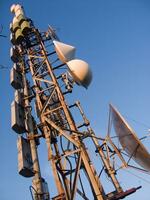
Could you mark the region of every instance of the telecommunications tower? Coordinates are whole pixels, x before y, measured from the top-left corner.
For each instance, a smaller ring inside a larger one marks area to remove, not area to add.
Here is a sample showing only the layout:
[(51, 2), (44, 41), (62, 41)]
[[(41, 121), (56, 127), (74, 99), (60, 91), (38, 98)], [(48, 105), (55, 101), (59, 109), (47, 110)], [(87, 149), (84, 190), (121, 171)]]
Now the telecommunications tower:
[[(124, 192), (116, 176), (116, 171), (110, 161), (113, 154), (120, 154), (115, 145), (110, 140), (111, 147), (108, 146), (105, 140), (96, 136), (90, 125), (89, 121), (85, 115), (79, 101), (69, 104), (66, 100), (72, 92), (75, 84), (88, 88), (92, 78), (92, 74), (88, 64), (85, 61), (75, 58), (75, 47), (61, 42), (58, 38), (53, 28), (49, 26), (47, 32), (42, 32), (34, 26), (33, 21), (26, 16), (22, 6), (18, 4), (11, 5), (11, 12), (15, 14), (13, 20), (10, 26), (11, 33), (10, 38), (12, 45), (10, 52), (10, 56), (14, 64), (11, 70), (11, 84), (15, 91), (14, 100), (11, 105), (11, 124), (12, 128), (18, 135), (17, 145), (18, 149), (18, 170), (19, 174), (25, 177), (33, 177), (32, 184), (30, 188), (33, 200), (69, 200), (80, 199), (91, 200), (91, 195), (93, 200), (115, 200), (122, 199), (137, 190), (137, 188), (132, 188)], [(47, 146), (48, 158), (56, 185), (51, 185), (51, 180), (46, 181), (41, 175), (40, 163), (38, 157), (38, 147), (40, 144), (40, 140), (45, 140), (45, 146)], [(94, 144), (95, 152), (101, 158), (96, 162), (99, 167), (99, 171), (97, 171), (88, 151), (87, 141)], [(103, 170), (110, 180), (114, 189), (108, 193), (105, 192), (105, 187), (102, 183), (101, 176)], [(48, 184), (50, 189), (56, 187), (57, 193), (53, 197), (49, 191)], [(80, 124), (77, 119), (82, 119)]]

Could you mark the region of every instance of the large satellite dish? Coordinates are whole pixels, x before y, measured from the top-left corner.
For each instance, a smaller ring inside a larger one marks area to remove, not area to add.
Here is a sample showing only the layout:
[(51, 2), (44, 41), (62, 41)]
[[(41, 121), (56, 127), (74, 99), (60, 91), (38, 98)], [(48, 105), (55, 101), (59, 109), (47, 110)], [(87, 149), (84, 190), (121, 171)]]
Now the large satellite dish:
[(147, 150), (142, 143), (138, 138), (133, 130), (128, 124), (125, 120), (117, 110), (117, 109), (110, 105), (110, 107), (114, 129), (124, 150), (128, 154), (130, 158), (132, 158), (143, 168), (148, 171), (150, 171), (150, 155)]
[(75, 58), (75, 53), (76, 49), (75, 47), (61, 42), (55, 40), (53, 41), (55, 48), (56, 52), (60, 60), (64, 63), (65, 63)]
[(74, 80), (77, 84), (81, 85), (87, 89), (90, 84), (92, 80), (92, 73), (88, 64), (88, 63), (82, 60), (76, 59), (74, 59), (72, 60), (68, 62), (67, 61), (67, 65), (69, 69), (69, 71)]

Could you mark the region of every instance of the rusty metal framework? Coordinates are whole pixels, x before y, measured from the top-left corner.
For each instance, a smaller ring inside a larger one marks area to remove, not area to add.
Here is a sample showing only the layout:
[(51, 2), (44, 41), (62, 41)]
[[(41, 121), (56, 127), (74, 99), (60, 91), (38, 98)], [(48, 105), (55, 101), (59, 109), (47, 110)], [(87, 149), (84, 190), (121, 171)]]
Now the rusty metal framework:
[[(118, 149), (109, 139), (112, 149), (108, 145), (107, 141), (97, 137), (90, 126), (90, 122), (86, 117), (78, 100), (70, 106), (66, 101), (65, 96), (69, 96), (73, 89), (74, 83), (67, 70), (66, 65), (59, 60), (55, 51), (53, 43), (53, 39), (58, 37), (50, 26), (46, 32), (40, 32), (29, 19), (31, 28), (30, 30), (21, 43), (14, 45), (18, 53), (17, 71), (21, 74), (23, 87), (19, 90), (22, 96), (21, 104), (24, 109), (25, 115), (24, 115), (26, 138), (30, 143), (33, 163), (34, 179), (36, 183), (34, 189), (36, 190), (35, 199), (38, 200), (43, 200), (50, 199), (50, 196), (45, 197), (44, 190), (42, 187), (41, 175), (37, 149), (39, 140), (43, 138), (46, 142), (48, 154), (48, 160), (51, 166), (57, 190), (57, 195), (51, 199), (56, 200), (72, 200), (76, 198), (77, 194), (82, 199), (89, 200), (86, 187), (87, 187), (87, 181), (90, 187), (89, 191), (95, 200), (114, 200), (121, 199), (137, 190), (134, 188), (124, 192), (119, 183), (116, 177), (116, 172), (111, 163), (111, 156), (114, 154), (118, 154), (123, 161)], [(114, 187), (114, 190), (107, 195), (101, 181), (100, 174), (96, 170), (89, 155), (85, 141), (86, 140), (92, 141), (95, 146), (95, 151), (100, 157), (103, 164), (103, 168), (111, 180)], [(82, 120), (81, 124), (78, 126), (76, 120), (77, 116), (73, 116), (73, 112), (74, 108), (78, 110)], [(83, 174), (86, 180), (82, 178)]]

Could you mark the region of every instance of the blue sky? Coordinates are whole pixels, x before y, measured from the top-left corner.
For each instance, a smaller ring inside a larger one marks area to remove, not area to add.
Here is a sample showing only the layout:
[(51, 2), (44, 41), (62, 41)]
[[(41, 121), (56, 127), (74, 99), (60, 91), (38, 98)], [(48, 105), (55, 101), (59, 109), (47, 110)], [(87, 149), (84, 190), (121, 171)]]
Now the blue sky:
[[(77, 49), (76, 57), (87, 61), (90, 65), (93, 72), (93, 80), (91, 85), (88, 90), (78, 86), (77, 85), (71, 98), (80, 100), (93, 128), (99, 136), (104, 136), (107, 130), (108, 114), (108, 105), (111, 101), (128, 120), (131, 125), (136, 131), (139, 137), (145, 136), (148, 132), (150, 125), (150, 58), (150, 2), (147, 0), (78, 0), (44, 0), (42, 1), (38, 0), (34, 1), (28, 0), (24, 1), (0, 0), (0, 24), (4, 26), (3, 34), (8, 36), (7, 38), (0, 38), (0, 63), (11, 69), (12, 63), (9, 57), (9, 51), (10, 45), (9, 38), (9, 25), (13, 16), (10, 12), (10, 6), (14, 3), (19, 3), (23, 5), (27, 16), (31, 18), (40, 30), (47, 30), (48, 24), (56, 27), (58, 35), (62, 42), (74, 45)], [(9, 83), (9, 70), (0, 70), (0, 133), (1, 137), (0, 142), (0, 160), (1, 158), (0, 173), (1, 180), (0, 187), (0, 199), (5, 200), (11, 199), (20, 200), (24, 200), (31, 199), (28, 188), (31, 183), (31, 179), (26, 179), (18, 175), (17, 170), (17, 152), (16, 143), (17, 135), (10, 129), (10, 106), (14, 92)], [(147, 200), (150, 194), (150, 176), (132, 171), (136, 176), (140, 176), (148, 182), (142, 180), (126, 172), (122, 171), (119, 181), (125, 189), (136, 186), (143, 185), (142, 189), (131, 196), (126, 198), (128, 200), (138, 200), (142, 199)], [(40, 159), (42, 164), (43, 174), (47, 179), (51, 191), (51, 184), (52, 174), (46, 160), (46, 153), (41, 153)], [(149, 139), (145, 143), (150, 152)], [(39, 150), (43, 151), (43, 145)]]

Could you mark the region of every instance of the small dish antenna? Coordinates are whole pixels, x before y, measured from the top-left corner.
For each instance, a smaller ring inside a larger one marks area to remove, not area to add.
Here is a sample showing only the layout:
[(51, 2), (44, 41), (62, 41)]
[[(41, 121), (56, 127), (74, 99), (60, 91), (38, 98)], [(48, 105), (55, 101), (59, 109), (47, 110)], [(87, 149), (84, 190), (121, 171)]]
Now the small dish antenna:
[(91, 71), (88, 63), (82, 60), (78, 59), (74, 59), (66, 63), (69, 69), (69, 71), (75, 82), (79, 85), (81, 85), (87, 89), (90, 84), (92, 80), (92, 73)]
[(89, 66), (87, 62), (84, 61), (79, 59), (75, 59), (75, 55), (76, 49), (75, 47), (61, 42), (56, 40), (54, 40), (53, 43), (55, 47), (55, 50), (59, 59), (62, 61), (60, 62), (66, 63), (67, 66), (69, 70), (69, 72), (75, 82), (79, 85), (81, 85), (87, 89), (91, 82), (92, 78), (92, 73)]

